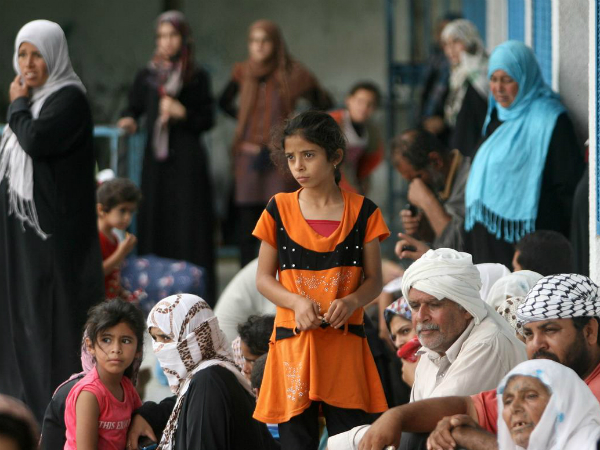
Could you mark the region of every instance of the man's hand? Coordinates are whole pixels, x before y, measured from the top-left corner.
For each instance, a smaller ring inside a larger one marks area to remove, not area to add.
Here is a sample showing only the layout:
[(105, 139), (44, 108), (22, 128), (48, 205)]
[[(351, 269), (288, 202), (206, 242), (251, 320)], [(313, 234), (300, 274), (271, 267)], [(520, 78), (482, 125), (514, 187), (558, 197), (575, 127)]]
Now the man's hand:
[(400, 213), (401, 222), (406, 233), (413, 236), (417, 234), (419, 230), (421, 218), (422, 218), (422, 213), (420, 212), (413, 216), (410, 210), (403, 209)]
[(419, 208), (424, 209), (431, 200), (436, 198), (430, 189), (421, 178), (414, 178), (410, 183), (408, 187), (407, 200), (413, 205)]
[(401, 436), (401, 428), (398, 423), (397, 412), (395, 409), (390, 409), (380, 416), (371, 426), (362, 439), (359, 445), (359, 450), (381, 450), (387, 446), (392, 445), (398, 448)]
[(150, 425), (140, 414), (136, 414), (133, 418), (130, 425), (128, 432), (127, 439), (127, 450), (138, 450), (138, 441), (141, 436), (146, 436), (158, 443), (158, 441)]
[(465, 414), (461, 414), (445, 417), (439, 421), (434, 431), (430, 433), (427, 443), (428, 450), (452, 450), (458, 446), (455, 438), (452, 433), (455, 428), (462, 427), (480, 428), (473, 418)]
[(397, 233), (400, 240), (396, 243), (395, 250), (396, 255), (401, 259), (410, 259), (414, 260), (418, 259), (431, 248), (422, 241), (421, 241), (403, 233)]
[(25, 82), (23, 82), (20, 75), (17, 75), (11, 83), (9, 90), (9, 97), (11, 103), (18, 98), (23, 97), (29, 97), (29, 88)]
[(318, 328), (322, 323), (322, 316), (319, 315), (319, 306), (314, 302), (300, 295), (297, 295), (295, 306), (294, 305), (295, 319), (298, 330), (303, 331), (314, 329)]

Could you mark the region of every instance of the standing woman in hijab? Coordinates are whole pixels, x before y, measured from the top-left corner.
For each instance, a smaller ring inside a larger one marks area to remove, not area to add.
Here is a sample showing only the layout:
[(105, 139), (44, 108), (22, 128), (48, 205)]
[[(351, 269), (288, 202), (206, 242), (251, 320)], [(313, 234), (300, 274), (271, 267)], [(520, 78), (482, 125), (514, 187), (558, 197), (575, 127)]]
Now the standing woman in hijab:
[(496, 262), (510, 267), (514, 252), (514, 244), (527, 234), (539, 229), (554, 230), (568, 236), (571, 207), (574, 191), (583, 170), (583, 160), (572, 123), (557, 95), (544, 83), (539, 66), (532, 51), (519, 41), (507, 41), (496, 48), (490, 57), (488, 73), (491, 93), (483, 133), (486, 139), (478, 150), (471, 167), (466, 189), (466, 245), (475, 263)]
[[(275, 23), (267, 20), (259, 20), (250, 26), (248, 38), (249, 58), (245, 61), (234, 65), (231, 78), (219, 101), (220, 107), (237, 122), (233, 145), (234, 185), (234, 202), (239, 229), (241, 260), (242, 267), (258, 256), (259, 241), (252, 236), (252, 232), (269, 199), (278, 192), (291, 192), (299, 187), (291, 177), (287, 179), (275, 168), (270, 159), (271, 129), (280, 125), (294, 110), (298, 100), (305, 97), (315, 109), (329, 109), (333, 104), (312, 73), (289, 55), (281, 31)], [(239, 108), (234, 102), (239, 94)]]
[(36, 20), (25, 25), (17, 35), (13, 62), (17, 75), (10, 87), (11, 104), (8, 113), (8, 123), (0, 142), (0, 308), (0, 329), (4, 330), (5, 338), (0, 348), (0, 391), (26, 401), (40, 422), (53, 390), (79, 367), (80, 334), (89, 307), (104, 298), (102, 264), (96, 223), (93, 139), (93, 124), (84, 86), (71, 67), (65, 35), (58, 24), (44, 20)]
[(215, 300), (215, 282), (213, 222), (213, 199), (208, 159), (200, 138), (201, 133), (210, 129), (214, 123), (213, 101), (208, 74), (194, 64), (191, 31), (183, 14), (177, 11), (168, 11), (158, 16), (156, 32), (156, 51), (150, 63), (137, 74), (129, 98), (129, 105), (117, 125), (130, 133), (136, 132), (140, 118), (146, 115), (147, 141), (143, 163), (141, 188), (143, 195), (138, 217), (138, 250), (140, 254), (152, 253), (162, 257), (188, 261), (205, 268), (207, 277), (206, 297), (211, 305)]

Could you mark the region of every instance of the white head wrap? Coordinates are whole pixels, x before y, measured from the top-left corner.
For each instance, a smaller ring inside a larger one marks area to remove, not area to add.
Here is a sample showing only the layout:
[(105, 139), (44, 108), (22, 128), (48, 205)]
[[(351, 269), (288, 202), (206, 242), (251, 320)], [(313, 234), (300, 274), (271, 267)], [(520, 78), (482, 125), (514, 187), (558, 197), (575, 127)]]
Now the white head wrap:
[(480, 296), (482, 299), (486, 299), (493, 285), (500, 279), (505, 276), (511, 274), (510, 270), (502, 264), (494, 263), (481, 263), (474, 266), (479, 270), (482, 283), (482, 286), (480, 290)]
[(497, 309), (497, 311), (508, 323), (513, 329), (521, 335), (524, 335), (522, 323), (518, 320), (517, 313), (518, 306), (524, 301), (524, 297), (520, 296), (515, 296), (504, 300)]
[(439, 300), (446, 298), (456, 302), (472, 315), (477, 325), (486, 317), (488, 313), (484, 303), (480, 298), (481, 280), (479, 272), (472, 262), (472, 255), (445, 248), (428, 251), (411, 265), (403, 275), (402, 288), (403, 297), (408, 300), (411, 287), (433, 296)]
[[(33, 118), (37, 119), (44, 103), (49, 96), (65, 86), (73, 85), (86, 92), (85, 88), (73, 70), (70, 62), (67, 43), (64, 33), (58, 24), (45, 20), (35, 20), (23, 26), (16, 37), (13, 64), (16, 73), (21, 75), (18, 63), (19, 48), (23, 42), (28, 42), (34, 45), (40, 52), (46, 64), (48, 73), (48, 80), (40, 87), (32, 89), (30, 110)], [(44, 233), (40, 226), (33, 198), (33, 165), (31, 157), (23, 150), (11, 128), (6, 125), (0, 143), (0, 181), (4, 178), (8, 178), (9, 188), (9, 213), (14, 213), (21, 222), (29, 224), (41, 238), (45, 239), (49, 236)]]
[(553, 319), (561, 319), (579, 317), (600, 317), (600, 288), (590, 279), (584, 275), (574, 274), (557, 274), (541, 278), (528, 293), (523, 303), (519, 305), (517, 312), (518, 319), (523, 323)]
[(563, 365), (550, 360), (537, 359), (523, 362), (511, 370), (503, 379), (497, 389), (498, 415), (498, 438), (499, 450), (511, 450), (522, 449), (514, 444), (507, 426), (502, 417), (502, 412), (504, 408), (502, 395), (510, 378), (516, 375), (523, 375), (537, 378), (551, 391), (551, 397), (539, 421), (530, 436), (529, 443), (527, 450), (561, 450), (566, 449), (589, 450), (596, 449), (596, 444), (600, 436), (600, 405), (584, 381), (571, 369)]
[(499, 279), (491, 288), (488, 295), (483, 297), (487, 303), (496, 309), (508, 298), (520, 296), (524, 298), (538, 280), (542, 278), (542, 275), (536, 272), (528, 270), (522, 270), (507, 275)]
[(157, 327), (174, 341), (170, 343), (153, 342), (153, 350), (167, 378), (172, 391), (178, 395), (177, 401), (163, 434), (159, 449), (172, 449), (173, 443), (184, 396), (194, 375), (201, 370), (214, 365), (219, 365), (231, 371), (246, 390), (252, 394), (250, 386), (242, 374), (236, 367), (228, 347), (228, 342), (224, 334), (219, 328), (218, 321), (207, 303), (199, 297), (191, 294), (178, 294), (163, 299), (152, 308), (147, 320), (147, 327)]

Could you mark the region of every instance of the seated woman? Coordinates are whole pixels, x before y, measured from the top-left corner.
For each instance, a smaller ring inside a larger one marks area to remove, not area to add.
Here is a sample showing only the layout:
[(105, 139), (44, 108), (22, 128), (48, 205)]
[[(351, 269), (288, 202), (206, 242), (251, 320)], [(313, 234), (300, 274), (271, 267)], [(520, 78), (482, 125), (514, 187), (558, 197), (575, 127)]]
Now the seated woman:
[(150, 312), (147, 323), (153, 342), (154, 352), (167, 377), (171, 390), (177, 395), (176, 399), (167, 399), (159, 404), (148, 402), (138, 410), (130, 428), (128, 442), (130, 448), (138, 448), (138, 439), (141, 434), (154, 438), (162, 432), (160, 449), (194, 450), (205, 449), (270, 449), (278, 447), (265, 426), (252, 418), (255, 402), (249, 383), (235, 365), (228, 349), (228, 342), (208, 304), (199, 297), (188, 294), (178, 294), (163, 299)]
[(465, 250), (472, 254), (474, 263), (495, 262), (510, 267), (514, 253), (514, 243), (537, 229), (553, 230), (568, 235), (573, 194), (583, 169), (583, 160), (572, 123), (557, 95), (544, 83), (539, 66), (531, 49), (517, 41), (509, 41), (497, 46), (490, 58), (488, 73), (491, 91), (487, 116), (483, 129), (486, 139), (480, 147), (472, 163), (466, 189)]
[(503, 412), (498, 418), (498, 442), (499, 450), (514, 450), (518, 449), (537, 450), (589, 450), (596, 449), (600, 433), (600, 405), (588, 387), (572, 369), (550, 360), (530, 360), (520, 364), (510, 371), (500, 384), (497, 390), (498, 410)]

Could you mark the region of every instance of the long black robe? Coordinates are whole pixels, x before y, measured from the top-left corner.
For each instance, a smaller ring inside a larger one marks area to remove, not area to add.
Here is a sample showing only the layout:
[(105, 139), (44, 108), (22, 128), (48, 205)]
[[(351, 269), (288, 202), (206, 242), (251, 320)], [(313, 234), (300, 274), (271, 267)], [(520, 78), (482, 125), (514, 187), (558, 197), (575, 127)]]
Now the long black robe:
[(487, 100), (480, 95), (469, 82), (468, 87), (460, 110), (457, 116), (456, 123), (450, 134), (449, 141), (449, 147), (452, 149), (458, 149), (463, 155), (473, 159), (481, 141), (481, 133), (487, 112)]
[(138, 215), (138, 254), (152, 253), (162, 257), (188, 261), (206, 269), (207, 292), (205, 299), (210, 305), (214, 306), (216, 289), (215, 266), (213, 199), (208, 159), (205, 150), (200, 141), (200, 133), (210, 129), (214, 123), (214, 110), (208, 75), (202, 69), (195, 70), (190, 81), (185, 83), (177, 99), (185, 106), (187, 113), (186, 119), (170, 123), (169, 146), (169, 157), (163, 161), (158, 161), (154, 156), (151, 144), (154, 126), (159, 112), (159, 96), (157, 88), (150, 82), (153, 78), (150, 70), (146, 68), (138, 72), (130, 94), (129, 105), (122, 115), (139, 119), (142, 115), (146, 116), (148, 138), (143, 163), (141, 188), (143, 196)]
[[(279, 445), (274, 441), (265, 425), (252, 418), (255, 402), (251, 395), (245, 390), (231, 371), (217, 364), (200, 371), (194, 375), (185, 396), (179, 417), (175, 440), (174, 450), (241, 450), (252, 449), (271, 450), (278, 449)], [(175, 404), (176, 397), (170, 397), (159, 403), (147, 402), (136, 411), (151, 425), (157, 437), (161, 435)]]
[[(540, 196), (536, 221), (536, 229), (557, 231), (568, 237), (569, 235), (573, 197), (576, 187), (584, 168), (582, 155), (572, 123), (566, 111), (558, 116), (550, 142), (543, 172)], [(510, 268), (514, 252), (514, 244), (508, 243), (502, 239), (496, 239), (495, 235), (490, 234), (482, 224), (476, 223), (472, 230), (466, 233), (466, 251), (472, 254), (474, 263), (501, 263)], [(487, 130), (486, 139), (503, 123), (497, 118), (496, 110), (494, 110)], [(513, 187), (518, 190), (519, 186)]]
[(80, 370), (79, 350), (88, 309), (104, 298), (102, 262), (98, 238), (95, 198), (93, 127), (90, 109), (84, 94), (76, 87), (68, 86), (51, 95), (44, 104), (37, 119), (33, 120), (26, 97), (16, 99), (9, 108), (9, 124), (24, 151), (30, 155), (33, 162), (34, 200), (42, 230), (51, 236), (45, 241), (31, 228), (9, 213), (8, 184), (5, 178), (0, 183), (0, 324), (4, 337), (0, 350), (0, 392), (25, 400), (40, 421), (55, 388), (73, 373)]

